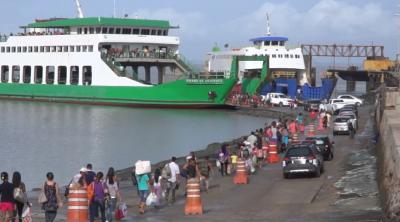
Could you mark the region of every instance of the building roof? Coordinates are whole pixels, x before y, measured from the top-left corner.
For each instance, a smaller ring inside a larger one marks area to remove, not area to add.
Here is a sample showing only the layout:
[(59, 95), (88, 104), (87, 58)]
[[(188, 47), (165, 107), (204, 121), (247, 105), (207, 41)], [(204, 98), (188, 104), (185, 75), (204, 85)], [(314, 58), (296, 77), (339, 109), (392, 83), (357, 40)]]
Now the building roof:
[(162, 28), (171, 28), (169, 21), (161, 20), (132, 19), (128, 18), (118, 18), (96, 17), (88, 17), (86, 18), (79, 18), (63, 19), (59, 19), (44, 21), (37, 22), (29, 24), (22, 27), (33, 28), (52, 28), (84, 26), (126, 26), (139, 27)]
[(262, 41), (288, 41), (288, 38), (287, 37), (271, 36), (266, 36), (262, 37), (259, 37), (251, 39), (250, 40), (251, 42)]

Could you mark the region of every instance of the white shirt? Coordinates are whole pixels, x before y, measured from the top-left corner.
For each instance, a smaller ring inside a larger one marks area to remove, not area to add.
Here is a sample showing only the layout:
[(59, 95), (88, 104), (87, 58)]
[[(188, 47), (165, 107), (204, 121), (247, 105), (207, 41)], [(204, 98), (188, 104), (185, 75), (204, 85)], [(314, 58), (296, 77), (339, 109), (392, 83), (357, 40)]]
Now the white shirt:
[(168, 181), (172, 182), (176, 182), (177, 180), (176, 175), (178, 174), (179, 176), (180, 172), (179, 167), (175, 162), (171, 162), (170, 164), (169, 162), (169, 166), (171, 171), (171, 178), (168, 179)]

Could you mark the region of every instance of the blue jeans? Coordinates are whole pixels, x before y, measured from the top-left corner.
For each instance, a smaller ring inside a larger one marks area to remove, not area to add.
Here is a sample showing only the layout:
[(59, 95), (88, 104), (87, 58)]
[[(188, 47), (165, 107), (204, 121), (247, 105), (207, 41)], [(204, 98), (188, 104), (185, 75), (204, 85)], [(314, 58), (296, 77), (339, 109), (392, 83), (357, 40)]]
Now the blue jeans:
[(90, 205), (90, 222), (94, 222), (95, 214), (96, 210), (99, 209), (100, 209), (101, 219), (102, 222), (105, 222), (105, 206), (104, 201), (98, 200), (93, 200)]
[(140, 201), (143, 203), (147, 202), (146, 201), (146, 199), (148, 195), (148, 190), (139, 190), (140, 197)]
[(117, 200), (116, 198), (110, 198), (110, 200), (109, 200), (106, 212), (106, 220), (110, 222), (113, 221), (114, 216), (116, 208)]

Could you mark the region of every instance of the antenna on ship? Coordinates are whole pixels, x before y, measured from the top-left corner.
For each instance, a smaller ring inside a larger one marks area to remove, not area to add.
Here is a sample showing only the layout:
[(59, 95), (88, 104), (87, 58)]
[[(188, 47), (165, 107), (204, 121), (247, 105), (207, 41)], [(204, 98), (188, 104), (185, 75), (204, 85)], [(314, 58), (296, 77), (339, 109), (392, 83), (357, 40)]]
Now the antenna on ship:
[(267, 12), (266, 16), (267, 14), (267, 36), (271, 36), (270, 25), (270, 14)]
[(79, 0), (76, 0), (77, 13), (77, 17), (80, 18), (84, 18), (84, 16), (81, 5)]

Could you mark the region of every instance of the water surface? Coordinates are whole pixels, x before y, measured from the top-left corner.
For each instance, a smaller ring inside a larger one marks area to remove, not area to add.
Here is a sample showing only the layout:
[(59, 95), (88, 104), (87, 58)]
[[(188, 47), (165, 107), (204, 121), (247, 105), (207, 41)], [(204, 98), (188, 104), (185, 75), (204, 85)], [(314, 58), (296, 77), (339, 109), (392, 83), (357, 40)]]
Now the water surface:
[(83, 166), (90, 161), (94, 166), (94, 170), (106, 171), (110, 165), (118, 169), (129, 167), (138, 159), (144, 160), (159, 161), (169, 158), (173, 155), (179, 156), (184, 155), (193, 150), (203, 148), (211, 142), (223, 142), (246, 134), (253, 129), (262, 127), (267, 119), (255, 117), (239, 115), (231, 111), (215, 110), (175, 110), (137, 109), (121, 107), (110, 107), (47, 103), (39, 103), (8, 101), (0, 101), (0, 126), (1, 158), (0, 171), (7, 171), (11, 173), (16, 170), (20, 171), (28, 188), (38, 187), (45, 178), (46, 172), (53, 171), (58, 182), (64, 184)]

